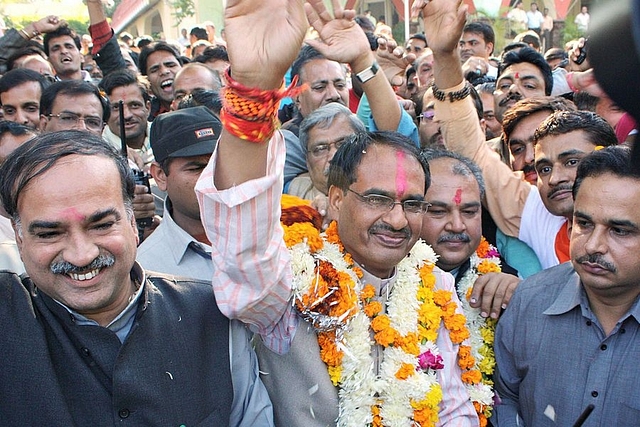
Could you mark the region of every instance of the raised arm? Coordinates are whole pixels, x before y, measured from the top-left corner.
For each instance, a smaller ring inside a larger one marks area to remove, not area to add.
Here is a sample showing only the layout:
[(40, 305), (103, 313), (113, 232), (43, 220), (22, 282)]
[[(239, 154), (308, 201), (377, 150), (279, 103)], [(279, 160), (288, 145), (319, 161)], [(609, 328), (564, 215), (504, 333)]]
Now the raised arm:
[(451, 99), (449, 94), (463, 94), (465, 87), (457, 46), (466, 20), (466, 6), (457, 0), (416, 0), (412, 9), (414, 14), (422, 13), (424, 18), (425, 34), (434, 53), (434, 77), (437, 88), (445, 94), (444, 100), (436, 100), (435, 110), (446, 147), (475, 161), (482, 169), (486, 187), (486, 206), (499, 228), (506, 234), (518, 237), (521, 219), (524, 206), (532, 187), (519, 175), (513, 172), (485, 142), (485, 136), (480, 126), (474, 106), (470, 96)]

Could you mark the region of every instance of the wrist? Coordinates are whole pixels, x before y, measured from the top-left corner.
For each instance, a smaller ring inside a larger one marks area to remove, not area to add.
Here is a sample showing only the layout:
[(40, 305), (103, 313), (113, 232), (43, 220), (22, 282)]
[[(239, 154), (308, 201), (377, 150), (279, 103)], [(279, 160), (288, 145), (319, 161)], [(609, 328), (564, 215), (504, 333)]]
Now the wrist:
[(352, 74), (356, 74), (361, 72), (370, 67), (376, 62), (375, 58), (372, 53), (367, 52), (367, 55), (363, 55), (357, 58), (353, 61), (349, 63), (350, 68)]
[(21, 36), (27, 40), (29, 40), (39, 35), (40, 33), (37, 28), (34, 22), (26, 26), (21, 30), (20, 31)]

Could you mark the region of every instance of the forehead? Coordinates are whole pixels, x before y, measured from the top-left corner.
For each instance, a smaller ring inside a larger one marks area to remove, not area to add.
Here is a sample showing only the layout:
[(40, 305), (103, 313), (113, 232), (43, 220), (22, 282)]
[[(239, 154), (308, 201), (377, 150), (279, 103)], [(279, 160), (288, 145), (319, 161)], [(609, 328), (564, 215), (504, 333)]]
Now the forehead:
[(337, 141), (354, 133), (354, 131), (348, 119), (342, 115), (333, 120), (330, 126), (322, 125), (317, 125), (309, 129), (308, 136), (308, 141), (309, 145), (312, 145), (330, 142)]
[(411, 38), (407, 43), (407, 45), (416, 46), (421, 46), (426, 47), (426, 43), (422, 40), (414, 38)]
[(147, 68), (161, 63), (170, 62), (178, 63), (178, 61), (172, 53), (163, 50), (159, 50), (150, 54), (147, 58)]
[(417, 159), (411, 155), (403, 151), (385, 145), (375, 144), (371, 144), (367, 149), (356, 171), (356, 183), (361, 191), (365, 191), (370, 188), (377, 188), (387, 191), (391, 194), (396, 193), (397, 183), (397, 179), (402, 179), (406, 180), (406, 194), (420, 194), (424, 195), (425, 189), (425, 176), (423, 168)]
[(312, 82), (322, 80), (332, 81), (338, 79), (342, 79), (346, 78), (344, 68), (337, 62), (321, 58), (314, 59), (304, 64), (300, 70), (300, 79), (306, 82)]
[(453, 159), (447, 158), (440, 158), (429, 161), (429, 165), (431, 174), (431, 184), (427, 192), (427, 195), (430, 201), (441, 198), (443, 202), (447, 203), (452, 201), (451, 197), (461, 189), (463, 190), (460, 194), (462, 198), (466, 203), (480, 201), (480, 189), (478, 184), (473, 175), (469, 171), (469, 175), (461, 175), (453, 172), (453, 167), (460, 162)]
[(502, 74), (498, 77), (498, 82), (504, 79), (508, 79), (513, 80), (516, 78), (516, 73), (521, 80), (524, 77), (534, 77), (544, 83), (544, 78), (542, 73), (539, 68), (532, 64), (527, 62), (523, 62), (521, 63), (513, 64), (507, 67)]
[(28, 81), (11, 88), (7, 91), (0, 94), (0, 101), (4, 104), (15, 102), (20, 102), (24, 100), (32, 100), (35, 102), (39, 103), (41, 92), (41, 87), (38, 82)]
[[(124, 203), (120, 177), (114, 161), (104, 156), (88, 156), (72, 155), (61, 159), (51, 168), (32, 180), (21, 192), (18, 199), (18, 211), (21, 217), (30, 218), (43, 218), (54, 220), (66, 210), (71, 207), (84, 207), (83, 213), (94, 212), (103, 206), (110, 205), (124, 208)], [(37, 205), (39, 209), (34, 209), (32, 205)]]
[(67, 35), (63, 35), (57, 37), (51, 38), (48, 42), (49, 47), (57, 46), (62, 45), (72, 45), (72, 46), (77, 48), (75, 42), (75, 41), (71, 36)]
[(551, 161), (555, 161), (563, 155), (567, 153), (589, 153), (595, 150), (595, 145), (587, 139), (587, 133), (581, 130), (578, 130), (559, 135), (550, 135), (540, 139), (535, 147), (535, 160), (546, 159)]
[(86, 117), (92, 115), (96, 115), (102, 118), (103, 111), (101, 103), (95, 95), (91, 94), (80, 94), (76, 95), (58, 94), (54, 100), (51, 110), (51, 114), (57, 114), (61, 112), (72, 112)]
[(470, 41), (474, 40), (479, 41), (484, 41), (484, 35), (480, 33), (470, 32), (464, 32), (462, 35), (461, 40), (466, 41)]
[(551, 113), (550, 111), (539, 111), (532, 114), (527, 115), (521, 118), (514, 127), (512, 132), (509, 139), (516, 139), (523, 140), (533, 138), (534, 133), (537, 128)]
[(135, 84), (131, 84), (129, 85), (121, 86), (113, 89), (109, 97), (111, 101), (115, 100), (119, 100), (125, 98), (131, 100), (138, 100), (144, 103), (144, 99), (140, 88)]
[(640, 224), (640, 211), (637, 207), (637, 201), (640, 197), (640, 180), (627, 177), (621, 177), (608, 173), (585, 178), (582, 182), (577, 192), (574, 205), (575, 210), (590, 215), (595, 222), (605, 223), (610, 220), (621, 221), (629, 221), (636, 224)]

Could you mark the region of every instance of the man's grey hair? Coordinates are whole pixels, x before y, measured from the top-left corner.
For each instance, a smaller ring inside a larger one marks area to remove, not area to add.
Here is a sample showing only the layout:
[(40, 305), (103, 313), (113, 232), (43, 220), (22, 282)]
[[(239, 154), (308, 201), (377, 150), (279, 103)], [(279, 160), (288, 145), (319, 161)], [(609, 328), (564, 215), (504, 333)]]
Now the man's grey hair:
[(345, 106), (336, 102), (332, 102), (311, 112), (301, 123), (299, 130), (299, 137), (300, 143), (304, 150), (308, 151), (308, 145), (309, 133), (313, 128), (318, 127), (325, 129), (331, 127), (335, 120), (341, 117), (346, 118), (353, 129), (353, 133), (362, 133), (366, 132), (366, 128), (360, 119), (355, 115)]
[(480, 167), (470, 159), (454, 152), (440, 149), (426, 148), (422, 153), (423, 157), (430, 163), (434, 160), (444, 158), (449, 158), (456, 161), (451, 170), (454, 175), (466, 176), (473, 176), (478, 184), (480, 192), (480, 198), (484, 200), (485, 192), (485, 184)]

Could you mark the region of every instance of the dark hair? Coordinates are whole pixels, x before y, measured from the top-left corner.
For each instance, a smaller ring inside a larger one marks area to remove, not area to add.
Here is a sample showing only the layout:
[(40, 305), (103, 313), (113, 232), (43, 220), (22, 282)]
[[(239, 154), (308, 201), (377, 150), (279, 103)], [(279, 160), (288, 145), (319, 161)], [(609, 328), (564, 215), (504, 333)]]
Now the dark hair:
[(525, 118), (535, 113), (545, 111), (551, 114), (558, 111), (575, 111), (576, 107), (572, 102), (560, 97), (535, 97), (524, 99), (519, 101), (505, 112), (502, 123), (503, 129), (503, 141), (508, 142), (517, 125)]
[(202, 27), (193, 27), (190, 32), (189, 34), (195, 36), (197, 40), (208, 40), (208, 35), (206, 29)]
[(608, 173), (621, 178), (630, 178), (640, 180), (640, 172), (631, 163), (631, 148), (624, 145), (616, 145), (592, 152), (583, 158), (580, 162), (577, 169), (576, 176), (572, 190), (574, 200), (583, 181), (583, 180), (589, 177), (598, 177)]
[(80, 80), (66, 80), (53, 83), (43, 91), (40, 101), (40, 114), (47, 116), (52, 113), (52, 107), (56, 99), (60, 95), (72, 96), (87, 95), (94, 95), (99, 100), (103, 110), (103, 122), (108, 122), (110, 115), (110, 103), (107, 97), (101, 94), (97, 86), (88, 82)]
[(426, 38), (424, 34), (420, 33), (416, 33), (409, 36), (408, 40), (414, 39), (423, 41), (428, 47), (428, 43)]
[(46, 33), (43, 38), (43, 43), (44, 53), (48, 56), (50, 55), (49, 48), (49, 41), (55, 38), (64, 36), (68, 36), (72, 38), (76, 46), (79, 51), (81, 50), (81, 42), (80, 38), (76, 33), (76, 32), (67, 26), (63, 26), (51, 32)]
[(370, 32), (374, 32), (375, 30), (375, 26), (373, 23), (367, 16), (363, 15), (357, 15), (354, 19), (354, 20), (365, 32), (369, 31)]
[(221, 60), (229, 63), (229, 58), (227, 50), (224, 46), (218, 45), (216, 46), (210, 46), (206, 47), (204, 51), (193, 60), (196, 62), (201, 63), (205, 63), (211, 60)]
[(409, 138), (396, 132), (386, 131), (380, 131), (376, 132), (355, 133), (348, 138), (336, 152), (330, 163), (328, 178), (328, 187), (335, 186), (346, 192), (351, 185), (357, 180), (357, 170), (361, 162), (369, 147), (373, 145), (383, 145), (405, 153), (413, 157), (419, 162), (423, 169), (425, 174), (425, 193), (430, 184), (430, 175), (428, 163), (424, 159), (419, 150)]
[(42, 134), (23, 144), (14, 151), (0, 167), (0, 174), (3, 178), (0, 183), (0, 195), (5, 211), (19, 225), (18, 198), (21, 193), (30, 182), (53, 167), (62, 159), (72, 155), (97, 156), (102, 156), (113, 160), (118, 170), (120, 176), (123, 200), (129, 214), (133, 215), (132, 203), (134, 194), (135, 183), (127, 161), (115, 148), (108, 144), (99, 136), (86, 132), (73, 130)]
[(215, 115), (219, 117), (222, 106), (222, 103), (219, 91), (214, 90), (196, 89), (190, 94), (185, 96), (178, 105), (178, 109), (181, 109), (199, 106), (204, 106), (211, 110)]
[(483, 178), (482, 171), (478, 165), (470, 159), (455, 152), (437, 148), (427, 148), (422, 151), (423, 158), (429, 163), (435, 160), (443, 158), (456, 160), (458, 162), (453, 165), (451, 172), (456, 175), (465, 176), (473, 176), (479, 186), (480, 198), (483, 199), (485, 194), (485, 183)]
[(503, 49), (501, 55), (501, 57), (514, 50), (518, 50), (522, 48), (529, 47), (526, 43), (519, 41), (517, 42), (512, 42), (507, 44)]
[(29, 134), (33, 134), (35, 136), (36, 134), (33, 128), (23, 124), (11, 121), (5, 120), (0, 120), (0, 141), (6, 134), (10, 134), (13, 136), (21, 136)]
[(147, 65), (148, 57), (152, 54), (159, 51), (164, 51), (169, 53), (174, 56), (181, 66), (183, 63), (181, 57), (177, 49), (171, 45), (167, 43), (162, 41), (157, 41), (159, 42), (154, 42), (143, 48), (139, 55), (139, 69), (142, 75), (147, 75)]
[(150, 100), (149, 91), (149, 84), (145, 77), (139, 76), (128, 69), (121, 69), (110, 73), (101, 80), (99, 86), (109, 97), (115, 89), (124, 86), (135, 85), (138, 87), (145, 102)]
[(27, 46), (20, 49), (14, 52), (7, 60), (7, 69), (10, 70), (16, 68), (16, 60), (29, 56), (36, 55), (40, 56), (44, 59), (47, 59), (42, 48), (40, 44), (34, 41), (29, 41)]
[[(463, 33), (468, 33), (479, 34), (483, 36), (485, 43), (492, 43), (495, 47), (495, 33), (492, 27), (486, 23), (481, 21), (475, 21), (469, 23), (465, 25), (463, 29)], [(493, 48), (490, 53), (491, 55), (493, 52)]]
[(534, 143), (545, 137), (550, 136), (561, 135), (576, 131), (584, 131), (587, 140), (596, 146), (606, 146), (617, 145), (618, 143), (615, 133), (611, 126), (601, 117), (593, 112), (585, 111), (558, 111), (547, 118), (539, 125), (534, 134)]
[[(303, 45), (298, 54), (291, 67), (291, 78), (299, 75), (301, 70), (304, 65), (313, 60), (320, 59), (325, 59), (325, 56), (318, 51), (314, 48), (309, 45)], [(301, 78), (298, 82), (298, 86), (302, 84)]]
[(19, 68), (9, 71), (0, 78), (0, 94), (8, 91), (27, 82), (36, 82), (40, 84), (42, 93), (51, 83), (44, 76), (37, 72), (30, 69)]
[(545, 85), (545, 93), (548, 97), (550, 95), (553, 87), (553, 79), (551, 67), (540, 53), (528, 46), (517, 50), (512, 50), (508, 52), (503, 56), (501, 64), (499, 68), (498, 76), (500, 76), (504, 73), (505, 69), (514, 64), (523, 63), (529, 63), (537, 67), (540, 71), (544, 79)]
[(573, 93), (573, 100), (578, 110), (590, 111), (595, 112), (600, 98), (589, 93), (585, 91), (581, 91)]
[(143, 49), (150, 45), (154, 40), (150, 36), (144, 35), (140, 37), (139, 37), (135, 46), (142, 50)]
[(478, 92), (472, 84), (468, 82), (466, 84), (469, 86), (470, 90), (470, 95), (474, 104), (475, 109), (479, 120), (483, 119), (484, 115), (482, 100)]

